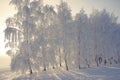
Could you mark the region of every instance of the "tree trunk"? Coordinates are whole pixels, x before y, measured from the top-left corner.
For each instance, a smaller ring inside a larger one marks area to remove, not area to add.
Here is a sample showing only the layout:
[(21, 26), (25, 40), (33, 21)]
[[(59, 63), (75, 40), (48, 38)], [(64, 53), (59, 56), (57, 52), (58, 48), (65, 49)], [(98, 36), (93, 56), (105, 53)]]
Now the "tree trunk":
[(107, 62), (106, 58), (104, 61), (104, 65), (106, 66)]
[(90, 66), (87, 59), (85, 59), (86, 63), (89, 69)]
[(69, 70), (67, 62), (67, 59), (65, 57), (65, 62), (66, 70), (68, 71)]
[(98, 68), (99, 66), (99, 60), (97, 54), (95, 57), (95, 61), (97, 65)]
[(33, 74), (33, 72), (31, 68), (30, 70), (30, 74)]
[(46, 67), (45, 66), (43, 71), (46, 71)]
[(59, 62), (60, 67), (62, 67), (61, 60), (61, 56), (60, 47), (59, 50), (59, 60), (60, 64)]
[(78, 68), (81, 69), (80, 62), (80, 52), (79, 50), (78, 57)]
[(29, 71), (30, 75), (33, 74), (32, 68), (31, 67), (30, 60), (28, 59)]
[(44, 67), (43, 71), (44, 71), (48, 70), (46, 68), (46, 57), (45, 48), (43, 44), (42, 50), (42, 54), (43, 60), (42, 58), (43, 62), (42, 60), (43, 64), (43, 69)]
[(53, 68), (54, 69), (55, 69), (54, 65)]

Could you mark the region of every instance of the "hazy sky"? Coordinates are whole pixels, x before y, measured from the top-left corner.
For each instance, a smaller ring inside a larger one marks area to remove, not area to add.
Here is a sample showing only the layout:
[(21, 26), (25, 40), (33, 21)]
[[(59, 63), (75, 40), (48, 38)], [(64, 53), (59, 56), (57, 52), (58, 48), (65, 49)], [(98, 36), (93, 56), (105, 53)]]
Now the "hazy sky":
[[(112, 12), (117, 16), (119, 16), (120, 19), (120, 4), (119, 6), (120, 2), (120, 0), (64, 0), (62, 1), (67, 1), (72, 10), (73, 15), (74, 15), (78, 12), (79, 12), (80, 9), (83, 8), (87, 11), (85, 12), (88, 13), (88, 14), (92, 12), (93, 9), (98, 9), (100, 10), (105, 9), (110, 12), (112, 13)], [(2, 53), (2, 56), (4, 52), (5, 54), (4, 41), (4, 35), (3, 31), (5, 28), (5, 21), (7, 17), (8, 19), (8, 17), (13, 15), (15, 12), (14, 7), (9, 5), (9, 1), (11, 0), (0, 0), (0, 56)], [(47, 3), (52, 4), (55, 6), (59, 4), (60, 0), (44, 0), (46, 4)], [(119, 18), (119, 22), (120, 20)]]
[(2, 68), (3, 71), (3, 69), (8, 68), (10, 67), (10, 63), (11, 61), (10, 57), (6, 56), (0, 56), (0, 73)]
[(3, 29), (4, 31), (6, 24), (5, 26), (5, 21), (8, 17), (13, 15), (15, 11), (13, 7), (14, 6), (9, 6), (9, 1), (11, 0), (0, 0), (0, 55), (4, 53), (5, 53), (4, 42), (4, 34)]

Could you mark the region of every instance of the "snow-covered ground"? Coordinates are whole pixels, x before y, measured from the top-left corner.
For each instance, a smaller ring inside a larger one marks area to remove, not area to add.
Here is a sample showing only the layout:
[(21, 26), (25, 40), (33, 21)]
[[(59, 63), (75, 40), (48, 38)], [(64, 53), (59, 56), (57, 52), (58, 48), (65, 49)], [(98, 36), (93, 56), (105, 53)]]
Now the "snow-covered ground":
[(118, 68), (110, 68), (104, 67), (100, 67), (98, 68), (92, 68), (77, 70), (73, 70), (67, 71), (63, 69), (59, 69), (50, 71), (45, 71), (44, 73), (44, 71), (40, 73), (38, 74), (40, 75), (33, 74), (35, 75), (27, 75), (25, 76), (24, 74), (24, 76), (17, 73), (13, 73), (8, 70), (1, 71), (0, 74), (0, 80), (120, 80), (120, 69)]

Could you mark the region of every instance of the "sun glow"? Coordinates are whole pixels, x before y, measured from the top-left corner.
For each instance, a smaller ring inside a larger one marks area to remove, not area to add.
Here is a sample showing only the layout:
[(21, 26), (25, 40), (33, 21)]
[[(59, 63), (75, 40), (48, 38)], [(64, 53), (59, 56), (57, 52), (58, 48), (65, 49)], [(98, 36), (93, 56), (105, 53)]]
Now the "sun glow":
[(1, 10), (0, 17), (0, 56), (6, 56), (5, 52), (6, 52), (4, 38), (4, 31), (6, 27), (5, 21), (8, 17), (13, 16), (16, 11), (15, 11), (14, 7), (9, 5), (9, 0), (2, 0), (0, 3), (0, 12)]

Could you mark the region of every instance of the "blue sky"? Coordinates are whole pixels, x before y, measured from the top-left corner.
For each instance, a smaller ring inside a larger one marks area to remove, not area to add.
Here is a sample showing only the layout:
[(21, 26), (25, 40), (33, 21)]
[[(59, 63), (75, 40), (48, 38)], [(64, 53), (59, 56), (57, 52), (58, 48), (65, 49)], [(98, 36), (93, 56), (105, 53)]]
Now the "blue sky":
[[(67, 1), (69, 5), (72, 10), (73, 15), (74, 15), (79, 12), (80, 9), (83, 8), (84, 8), (87, 14), (90, 14), (91, 13), (93, 9), (100, 9), (98, 10), (106, 9), (108, 12), (113, 13), (117, 16), (119, 17), (119, 23), (120, 21), (120, 0), (64, 0), (62, 1)], [(1, 10), (0, 17), (0, 51), (1, 49), (0, 54), (1, 54), (5, 53), (4, 42), (4, 36), (3, 29), (4, 31), (6, 24), (5, 26), (5, 21), (8, 17), (13, 16), (15, 12), (14, 7), (9, 5), (9, 1), (11, 0), (0, 0), (0, 12)], [(60, 0), (44, 0), (45, 2), (46, 3), (51, 4), (55, 6), (59, 4)]]

